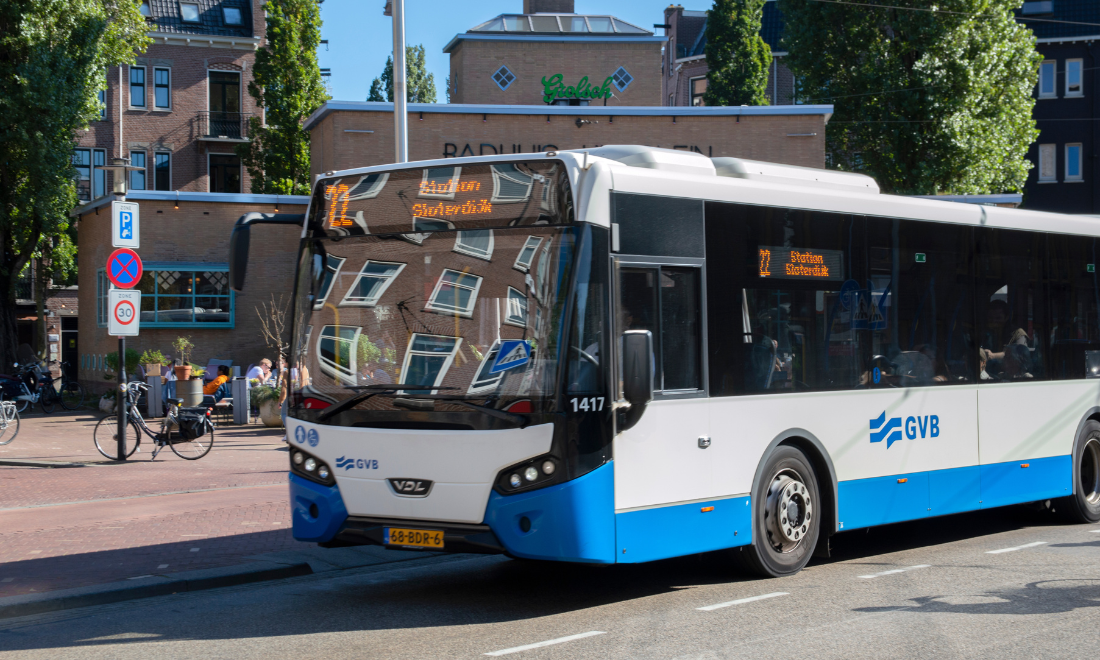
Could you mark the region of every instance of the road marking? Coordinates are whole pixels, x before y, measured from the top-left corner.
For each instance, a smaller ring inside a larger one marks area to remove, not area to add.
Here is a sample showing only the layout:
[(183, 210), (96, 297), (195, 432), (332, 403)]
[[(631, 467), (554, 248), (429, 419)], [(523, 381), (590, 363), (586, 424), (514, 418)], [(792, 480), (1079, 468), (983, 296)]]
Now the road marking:
[(163, 569), (168, 567), (170, 565), (168, 564), (162, 564), (157, 566), (158, 569)]
[(0, 582), (7, 583), (11, 582), (15, 579), (13, 577), (9, 577), (7, 578), (2, 579), (4, 580), (0, 580)]
[(1035, 542), (1014, 547), (1000, 549), (992, 551), (987, 551), (987, 554), (997, 554), (1011, 552), (1024, 549), (1035, 547), (1046, 544), (1048, 542), (1042, 541)]
[(752, 602), (782, 596), (789, 595), (789, 592), (776, 592), (767, 594), (730, 601), (708, 606), (695, 608), (700, 611), (711, 611), (723, 608)]
[(139, 576), (138, 576), (127, 578), (129, 580), (133, 580), (142, 579), (146, 578), (153, 577), (152, 575), (141, 575)]
[(1100, 533), (1100, 530), (1091, 530), (1090, 534), (1091, 533)]
[(605, 631), (590, 631), (588, 632), (564, 637), (555, 639), (502, 650), (486, 653), (483, 655), (490, 656), (501, 656), (519, 652), (558, 644), (598, 635), (606, 634)]
[(200, 550), (200, 548), (192, 548), (191, 547), (190, 552), (199, 552)]
[(860, 575), (858, 578), (869, 579), (894, 574), (902, 573), (907, 571), (929, 567), (932, 565), (916, 565), (905, 568), (889, 570), (869, 575)]

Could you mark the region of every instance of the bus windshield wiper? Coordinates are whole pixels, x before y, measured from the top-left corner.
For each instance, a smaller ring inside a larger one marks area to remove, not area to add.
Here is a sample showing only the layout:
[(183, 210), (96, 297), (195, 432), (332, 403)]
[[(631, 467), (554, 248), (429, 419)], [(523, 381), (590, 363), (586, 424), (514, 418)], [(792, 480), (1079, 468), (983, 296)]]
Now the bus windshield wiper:
[[(361, 391), (354, 396), (326, 409), (318, 415), (316, 422), (322, 422), (369, 399), (374, 396), (382, 393), (410, 389), (424, 389), (423, 384), (376, 384), (363, 386), (345, 386), (346, 390)], [(434, 387), (433, 389), (458, 389), (454, 387)]]
[[(444, 395), (418, 395), (409, 398), (417, 400), (435, 400), (461, 405), (495, 418), (510, 422), (517, 425), (521, 428), (525, 428), (529, 422), (529, 418), (525, 416), (473, 403), (467, 400), (457, 397), (452, 397)], [(440, 387), (435, 389), (449, 389)]]

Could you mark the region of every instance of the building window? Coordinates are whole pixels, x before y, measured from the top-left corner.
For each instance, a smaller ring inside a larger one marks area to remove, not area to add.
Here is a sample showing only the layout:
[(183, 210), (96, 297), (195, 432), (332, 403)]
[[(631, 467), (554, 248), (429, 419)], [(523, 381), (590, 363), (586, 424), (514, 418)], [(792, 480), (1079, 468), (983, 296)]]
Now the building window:
[(155, 155), (155, 190), (162, 191), (166, 191), (171, 190), (171, 154), (167, 152), (157, 152)]
[(332, 288), (338, 273), (342, 265), (346, 260), (345, 258), (326, 255), (325, 273), (319, 289), (317, 298), (314, 304), (314, 309), (318, 310), (322, 308)]
[(430, 311), (467, 317), (471, 317), (482, 281), (482, 277), (445, 268), (437, 282), (425, 309)]
[(166, 327), (184, 326), (213, 327), (233, 327), (233, 295), (229, 286), (228, 265), (198, 264), (147, 263), (137, 289), (141, 292), (141, 308), (140, 321), (143, 327), (147, 325)]
[(166, 110), (171, 108), (170, 77), (170, 70), (166, 68), (154, 68), (154, 95), (156, 108)]
[(1066, 88), (1065, 93), (1067, 97), (1072, 96), (1083, 96), (1083, 81), (1082, 77), (1083, 67), (1083, 60), (1079, 59), (1070, 59), (1066, 61)]
[(670, 38), (668, 44), (667, 51), (666, 51), (668, 62), (668, 76), (672, 78), (673, 72), (673, 64), (675, 57), (674, 55), (675, 51), (675, 42), (674, 38)]
[(356, 383), (358, 343), (362, 328), (357, 326), (327, 325), (322, 328), (318, 341), (318, 354), (321, 371), (338, 382), (343, 382), (351, 384)]
[(139, 7), (139, 13), (144, 17), (151, 17), (151, 13), (150, 8), (148, 1), (143, 1)]
[(453, 229), (453, 224), (448, 221), (442, 220), (436, 220), (414, 217), (413, 220), (413, 229), (419, 233), (402, 234), (401, 237), (415, 244), (420, 245), (431, 235), (426, 232), (435, 231), (445, 231)]
[(708, 81), (706, 77), (690, 78), (691, 102), (691, 106), (704, 106), (705, 104), (703, 98), (705, 92), (707, 88)]
[(491, 199), (492, 203), (514, 203), (523, 202), (529, 199), (533, 185), (533, 177), (520, 171), (513, 164), (491, 165), (494, 187), (493, 194)]
[(210, 192), (225, 193), (241, 193), (241, 165), (239, 157), (233, 154), (209, 154)]
[(514, 264), (514, 268), (523, 272), (528, 272), (535, 254), (543, 239), (540, 237), (530, 236), (518, 255)]
[(487, 392), (495, 389), (506, 374), (504, 371), (492, 374), (490, 372), (499, 352), (500, 340), (496, 340), (486, 353), (468, 390), (468, 394), (477, 394)]
[(242, 16), (240, 8), (230, 7), (223, 7), (223, 16), (225, 24), (232, 26), (238, 26), (242, 25)]
[(341, 302), (340, 306), (348, 305), (372, 307), (376, 305), (381, 297), (405, 267), (406, 263), (400, 263), (373, 261), (368, 260), (363, 267)]
[(106, 183), (107, 171), (102, 169), (105, 165), (105, 150), (96, 148), (93, 152), (92, 190), (92, 198), (97, 199), (106, 195)]
[(107, 324), (108, 292), (112, 287), (106, 275), (105, 269), (99, 269), (97, 272), (96, 287), (96, 322), (99, 327), (105, 327)]
[(180, 3), (180, 16), (182, 22), (191, 23), (196, 23), (200, 22), (200, 16), (198, 4), (188, 3)]
[(130, 176), (129, 190), (146, 190), (146, 153), (143, 151), (130, 151), (130, 162), (131, 166), (143, 168), (139, 170), (133, 170), (129, 172)]
[(515, 76), (506, 66), (502, 66), (493, 74), (492, 78), (501, 90), (505, 90), (515, 81)]
[[(106, 89), (102, 89), (97, 92), (97, 97), (99, 102), (100, 108), (100, 114), (99, 112), (100, 119), (105, 119), (107, 110), (106, 101)], [(106, 77), (106, 71), (105, 74)]]
[(515, 288), (508, 287), (507, 309), (504, 323), (521, 327), (526, 327), (528, 315), (528, 299), (525, 293)]
[(130, 106), (136, 108), (146, 108), (145, 91), (145, 67), (130, 67)]
[(446, 167), (444, 168), (428, 168), (424, 170), (418, 193), (418, 197), (424, 198), (454, 200), (461, 174), (461, 167)]
[(670, 107), (674, 106), (674, 92), (673, 94), (669, 94), (668, 101), (668, 106)]
[[(455, 337), (413, 333), (410, 340), (401, 369), (401, 382), (425, 386), (432, 388), (439, 386), (446, 374), (462, 341), (460, 337)], [(402, 394), (427, 394), (429, 389), (423, 390), (407, 390)]]
[(613, 82), (619, 91), (623, 93), (633, 80), (633, 78), (624, 67), (620, 66), (612, 76)]
[(1046, 60), (1041, 63), (1039, 70), (1038, 93), (1039, 98), (1056, 98), (1056, 60)]
[(105, 154), (104, 150), (82, 149), (74, 149), (72, 162), (77, 172), (76, 184), (79, 201), (89, 201), (105, 195), (105, 171), (101, 169), (104, 164)]
[(1082, 162), (1082, 146), (1079, 142), (1075, 144), (1067, 144), (1065, 147), (1065, 181), (1083, 181)]
[(494, 241), (493, 230), (473, 230), (459, 231), (456, 240), (454, 251), (485, 260), (491, 260), (494, 248)]
[(352, 201), (370, 199), (377, 197), (388, 180), (389, 173), (372, 173), (361, 177), (356, 185), (347, 193), (347, 200)]
[(1041, 144), (1038, 151), (1039, 161), (1038, 181), (1042, 182), (1052, 182), (1056, 181), (1056, 145), (1052, 144)]

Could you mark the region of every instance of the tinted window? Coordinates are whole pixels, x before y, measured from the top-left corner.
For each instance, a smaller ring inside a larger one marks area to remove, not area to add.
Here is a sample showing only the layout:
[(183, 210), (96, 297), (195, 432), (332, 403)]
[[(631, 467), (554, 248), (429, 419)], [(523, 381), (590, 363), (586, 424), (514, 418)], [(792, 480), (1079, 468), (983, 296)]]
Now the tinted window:
[(1098, 255), (1097, 239), (1053, 235), (1048, 237), (1048, 306), (1050, 317), (1047, 344), (1047, 376), (1056, 380), (1085, 378), (1086, 374), (1086, 361), (1092, 351), (1100, 351), (1100, 290), (1095, 267)]
[(1049, 334), (1042, 271), (1045, 237), (1041, 234), (1020, 231), (981, 229), (979, 233), (975, 293), (978, 353), (980, 362), (980, 379), (984, 382), (998, 382), (1045, 379), (1046, 338)]

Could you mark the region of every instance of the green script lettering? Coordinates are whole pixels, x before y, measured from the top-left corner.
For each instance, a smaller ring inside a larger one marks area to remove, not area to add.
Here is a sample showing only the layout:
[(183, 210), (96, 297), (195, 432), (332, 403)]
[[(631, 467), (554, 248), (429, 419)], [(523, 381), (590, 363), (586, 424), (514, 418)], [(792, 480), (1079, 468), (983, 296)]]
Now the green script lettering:
[(580, 79), (576, 86), (564, 86), (563, 81), (563, 73), (553, 74), (548, 80), (545, 76), (541, 78), (541, 83), (544, 87), (544, 103), (550, 104), (556, 98), (589, 98), (593, 99), (608, 98), (612, 96), (611, 87), (613, 80), (612, 76), (607, 77), (599, 87), (592, 87), (589, 77), (585, 76)]

